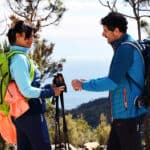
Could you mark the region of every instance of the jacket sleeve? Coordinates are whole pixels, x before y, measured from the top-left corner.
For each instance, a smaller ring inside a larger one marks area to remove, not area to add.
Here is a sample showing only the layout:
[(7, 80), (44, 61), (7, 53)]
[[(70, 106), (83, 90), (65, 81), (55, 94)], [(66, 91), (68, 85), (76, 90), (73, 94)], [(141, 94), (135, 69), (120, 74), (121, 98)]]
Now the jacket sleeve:
[(129, 45), (125, 44), (126, 45), (121, 45), (120, 48), (118, 48), (112, 60), (111, 66), (110, 67), (110, 71), (108, 77), (105, 77), (96, 79), (92, 79), (88, 81), (82, 83), (82, 88), (86, 90), (93, 91), (100, 91), (115, 90), (113, 89), (117, 88), (118, 84), (123, 77), (126, 76), (127, 73), (133, 62), (133, 47)]
[(82, 84), (82, 88), (85, 90), (92, 91), (101, 91), (114, 90), (117, 86), (117, 84), (107, 77), (103, 77), (105, 78), (92, 79), (88, 81), (84, 81)]
[(13, 81), (14, 79), (20, 91), (23, 95), (24, 96), (27, 98), (39, 98), (39, 97), (43, 98), (50, 97), (54, 95), (54, 91), (50, 88), (48, 89), (44, 89), (38, 88), (31, 86), (30, 77), (30, 71), (29, 64), (27, 60), (26, 56), (22, 55), (15, 55), (11, 61), (10, 70)]

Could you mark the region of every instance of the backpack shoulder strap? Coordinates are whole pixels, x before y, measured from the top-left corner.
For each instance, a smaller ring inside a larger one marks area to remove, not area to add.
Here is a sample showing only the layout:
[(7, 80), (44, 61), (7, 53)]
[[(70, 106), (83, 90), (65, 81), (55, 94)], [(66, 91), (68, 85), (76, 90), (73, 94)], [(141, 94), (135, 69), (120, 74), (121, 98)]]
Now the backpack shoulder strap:
[(7, 54), (7, 57), (8, 59), (12, 57), (13, 55), (18, 54), (22, 54), (26, 55), (26, 54), (20, 51), (15, 51), (11, 50), (5, 54)]
[(142, 52), (144, 48), (144, 47), (137, 42), (135, 41), (125, 41), (127, 42), (123, 42), (122, 45), (127, 44), (128, 44), (134, 47), (134, 49), (135, 47), (137, 51), (138, 51), (142, 58), (143, 64), (145, 64), (144, 58), (142, 54)]

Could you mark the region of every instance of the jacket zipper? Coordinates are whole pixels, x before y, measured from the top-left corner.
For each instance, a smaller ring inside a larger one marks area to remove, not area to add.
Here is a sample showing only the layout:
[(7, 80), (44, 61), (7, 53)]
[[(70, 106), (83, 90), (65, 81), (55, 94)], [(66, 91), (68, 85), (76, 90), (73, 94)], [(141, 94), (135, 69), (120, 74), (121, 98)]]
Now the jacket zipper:
[(125, 109), (127, 110), (128, 108), (127, 96), (127, 92), (125, 87), (123, 90), (123, 94), (124, 104)]

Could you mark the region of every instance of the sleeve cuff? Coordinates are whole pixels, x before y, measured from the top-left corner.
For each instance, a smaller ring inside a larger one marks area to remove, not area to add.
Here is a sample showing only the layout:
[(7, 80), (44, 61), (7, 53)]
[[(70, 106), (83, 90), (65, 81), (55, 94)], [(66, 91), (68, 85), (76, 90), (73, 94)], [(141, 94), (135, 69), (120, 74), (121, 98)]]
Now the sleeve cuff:
[(43, 98), (41, 99), (45, 98), (49, 98), (53, 96), (54, 96), (54, 90), (52, 89), (42, 89), (40, 94), (40, 98)]

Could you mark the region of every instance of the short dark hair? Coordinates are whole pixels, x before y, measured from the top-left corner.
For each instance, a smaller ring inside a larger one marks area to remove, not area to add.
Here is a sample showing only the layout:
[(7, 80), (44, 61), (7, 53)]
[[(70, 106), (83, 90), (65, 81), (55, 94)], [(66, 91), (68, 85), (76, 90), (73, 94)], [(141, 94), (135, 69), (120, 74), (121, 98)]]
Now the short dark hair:
[(25, 22), (25, 21), (20, 20), (16, 22), (14, 26), (10, 28), (7, 34), (9, 42), (11, 45), (14, 45), (16, 41), (16, 33), (23, 33), (24, 31), (25, 35), (25, 38), (30, 38), (32, 34), (33, 31), (34, 33), (35, 29), (31, 24)]
[(128, 29), (127, 25), (128, 23), (126, 18), (121, 14), (117, 12), (110, 12), (108, 15), (101, 19), (101, 24), (107, 26), (108, 29), (112, 31), (114, 31), (114, 30), (116, 27), (119, 28), (119, 31), (125, 33), (127, 32), (127, 27)]

